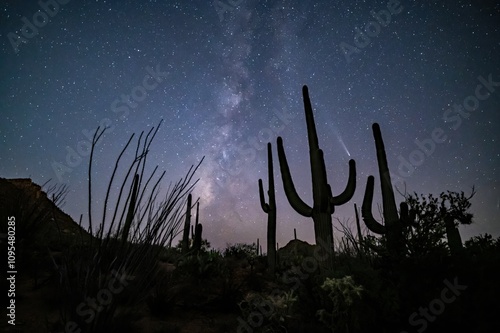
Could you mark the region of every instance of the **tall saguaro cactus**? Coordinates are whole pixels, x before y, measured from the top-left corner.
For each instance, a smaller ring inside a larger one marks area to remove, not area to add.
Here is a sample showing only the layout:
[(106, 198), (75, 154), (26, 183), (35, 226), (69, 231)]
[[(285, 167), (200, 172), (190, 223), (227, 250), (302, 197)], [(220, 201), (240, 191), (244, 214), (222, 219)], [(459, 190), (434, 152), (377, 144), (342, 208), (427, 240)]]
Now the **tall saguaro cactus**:
[(333, 264), (331, 260), (333, 252), (333, 242), (332, 219), (331, 215), (334, 213), (335, 206), (344, 204), (350, 200), (354, 194), (356, 183), (356, 177), (355, 164), (354, 160), (349, 160), (349, 177), (347, 185), (344, 191), (340, 194), (336, 196), (332, 196), (331, 186), (328, 183), (326, 170), (323, 153), (319, 146), (311, 103), (307, 86), (302, 86), (303, 97), (307, 129), (312, 180), (313, 198), (313, 205), (312, 207), (305, 203), (299, 196), (295, 188), (287, 161), (283, 146), (283, 141), (281, 137), (277, 138), (278, 148), (278, 154), (281, 172), (285, 193), (291, 206), (300, 214), (306, 217), (312, 217), (314, 225), (316, 244), (322, 248), (322, 254), (326, 252), (328, 260), (326, 262), (327, 268), (332, 268)]
[(379, 125), (375, 122), (372, 127), (376, 149), (383, 204), (383, 209), (384, 225), (376, 221), (372, 213), (372, 206), (374, 186), (374, 177), (369, 175), (362, 206), (362, 216), (365, 223), (369, 230), (377, 234), (385, 235), (387, 242), (387, 249), (392, 257), (398, 257), (404, 254), (403, 225), (410, 223), (411, 218), (408, 210), (408, 206), (404, 201), (400, 205), (400, 214), (398, 215), (389, 169), (386, 156), (385, 148)]
[(258, 179), (260, 203), (263, 210), (268, 216), (267, 235), (267, 258), (269, 271), (274, 274), (276, 266), (276, 218), (277, 216), (276, 211), (275, 188), (274, 184), (273, 165), (271, 143), (267, 143), (268, 159), (268, 177), (269, 187), (267, 192), (269, 197), (269, 203), (266, 203), (264, 193), (262, 179)]

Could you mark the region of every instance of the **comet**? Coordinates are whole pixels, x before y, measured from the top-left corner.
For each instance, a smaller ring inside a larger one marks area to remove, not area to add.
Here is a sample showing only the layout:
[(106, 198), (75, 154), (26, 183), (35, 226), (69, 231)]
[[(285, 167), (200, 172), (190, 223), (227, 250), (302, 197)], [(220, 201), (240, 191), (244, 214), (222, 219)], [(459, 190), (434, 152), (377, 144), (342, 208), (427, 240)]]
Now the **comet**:
[(336, 132), (336, 136), (339, 142), (349, 157), (351, 156), (351, 155), (343, 140), (338, 131)]

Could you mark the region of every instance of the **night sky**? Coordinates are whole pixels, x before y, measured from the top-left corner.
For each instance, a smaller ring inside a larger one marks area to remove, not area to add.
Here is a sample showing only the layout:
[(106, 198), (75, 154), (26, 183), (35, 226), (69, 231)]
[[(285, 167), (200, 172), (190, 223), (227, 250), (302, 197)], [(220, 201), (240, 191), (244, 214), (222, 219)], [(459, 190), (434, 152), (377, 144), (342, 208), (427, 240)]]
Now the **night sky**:
[[(301, 91), (304, 84), (309, 87), (321, 147), (324, 153), (329, 181), (335, 196), (344, 190), (348, 176), (348, 159), (357, 161), (357, 190), (351, 201), (335, 210), (334, 218), (353, 224), (354, 203), (361, 204), (368, 175), (376, 175), (374, 202), (380, 202), (380, 186), (371, 124), (380, 123), (391, 171), (398, 179), (398, 188), (410, 192), (438, 194), (445, 190), (470, 192), (473, 185), (477, 191), (471, 206), (475, 224), (460, 229), (464, 240), (483, 232), (500, 237), (500, 5), (495, 1), (266, 1), (244, 0), (199, 1), (81, 1), (3, 1), (0, 5), (1, 60), (0, 65), (0, 176), (6, 178), (32, 178), (35, 183), (66, 183), (70, 189), (63, 209), (77, 221), (82, 213), (86, 224), (89, 138), (99, 125), (110, 126), (97, 149), (94, 160), (94, 207), (98, 216), (115, 160), (131, 134), (146, 131), (164, 121), (151, 147), (147, 165), (167, 171), (164, 188), (184, 175), (190, 166), (206, 156), (195, 178), (200, 178), (193, 196), (200, 197), (200, 220), (204, 226), (204, 237), (219, 249), (229, 243), (261, 241), (265, 245), (267, 216), (259, 206), (258, 179), (262, 178), (267, 189), (267, 142), (272, 141), (278, 211), (277, 240), (281, 247), (293, 238), (293, 227), (301, 239), (314, 243), (313, 220), (299, 216), (290, 206), (283, 191), (275, 141), (281, 135), (296, 188), (304, 201), (313, 204), (306, 128)], [(334, 235), (340, 238), (339, 224), (334, 221)], [(374, 216), (380, 217), (374, 203)]]

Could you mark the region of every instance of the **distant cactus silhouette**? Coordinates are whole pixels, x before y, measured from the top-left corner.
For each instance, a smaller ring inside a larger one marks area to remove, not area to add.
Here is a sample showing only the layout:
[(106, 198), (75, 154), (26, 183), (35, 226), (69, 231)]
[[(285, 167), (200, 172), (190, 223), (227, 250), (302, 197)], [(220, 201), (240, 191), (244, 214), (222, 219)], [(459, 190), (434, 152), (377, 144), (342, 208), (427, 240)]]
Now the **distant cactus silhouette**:
[(475, 195), (475, 190), (473, 186), (470, 196), (466, 196), (462, 190), (460, 193), (449, 191), (443, 192), (437, 197), (432, 194), (424, 195), (410, 194), (406, 195), (406, 201), (411, 211), (415, 212), (415, 223), (412, 224), (412, 229), (410, 234), (407, 232), (408, 249), (410, 253), (417, 253), (421, 255), (427, 255), (441, 248), (443, 238), (447, 238), (447, 246), (451, 255), (460, 255), (463, 250), (463, 246), (460, 234), (457, 225), (468, 225), (472, 223), (473, 214), (469, 212), (471, 205), (470, 199)]
[(188, 196), (187, 201), (187, 206), (186, 210), (184, 228), (183, 232), (183, 236), (181, 246), (182, 253), (187, 253), (189, 250), (189, 235), (190, 227), (191, 215), (192, 199), (192, 195), (191, 192)]
[[(276, 207), (275, 192), (273, 168), (272, 150), (271, 143), (267, 143), (268, 159), (268, 176), (269, 188), (267, 192), (269, 197), (269, 203), (266, 203), (264, 193), (262, 179), (258, 179), (260, 203), (263, 210), (268, 216), (267, 229), (267, 258), (269, 271), (274, 274), (276, 266), (276, 216), (277, 218)], [(257, 250), (258, 252), (259, 245), (257, 245)]]
[(197, 223), (195, 227), (195, 233), (193, 243), (193, 245), (190, 251), (196, 253), (200, 251), (202, 243), (202, 229), (203, 231), (202, 225), (201, 223)]
[(199, 221), (199, 200), (196, 204), (196, 215), (193, 240), (193, 244), (191, 250), (195, 253), (199, 252), (201, 250), (202, 242), (202, 233), (203, 229), (202, 225)]
[(354, 206), (355, 214), (355, 218), (357, 231), (359, 248), (359, 255), (362, 256), (364, 255), (365, 250), (365, 246), (361, 230), (359, 215), (358, 208), (355, 202)]
[(331, 186), (328, 183), (326, 169), (322, 150), (319, 147), (312, 108), (310, 100), (307, 86), (302, 86), (303, 98), (307, 127), (313, 191), (313, 207), (307, 205), (299, 196), (295, 188), (287, 161), (283, 146), (283, 141), (281, 137), (277, 139), (280, 167), (285, 193), (291, 206), (300, 214), (306, 217), (312, 217), (314, 224), (316, 244), (321, 246), (322, 252), (326, 251), (330, 259), (326, 263), (327, 268), (332, 268), (333, 264), (332, 260), (333, 248), (332, 214), (334, 213), (335, 206), (344, 204), (350, 200), (354, 194), (356, 183), (356, 177), (355, 164), (354, 160), (349, 160), (349, 177), (347, 185), (344, 191), (339, 196), (332, 196)]
[(449, 191), (441, 193), (440, 198), (441, 198), (440, 213), (444, 216), (444, 220), (448, 244), (448, 246), (452, 255), (457, 255), (462, 253), (463, 249), (463, 245), (461, 237), (455, 221), (457, 221), (461, 224), (471, 224), (472, 222), (473, 215), (468, 212), (471, 205), (470, 200), (475, 194), (475, 190), (473, 186), (470, 196), (466, 197), (463, 191), (459, 193)]
[(372, 127), (375, 141), (381, 186), (383, 205), (383, 213), (385, 226), (376, 221), (372, 213), (372, 207), (374, 184), (374, 177), (369, 175), (362, 206), (362, 216), (365, 223), (369, 230), (377, 234), (386, 235), (387, 245), (387, 249), (391, 256), (399, 257), (404, 254), (403, 226), (411, 221), (408, 205), (404, 202), (400, 204), (400, 216), (398, 214), (386, 156), (384, 144), (379, 125), (375, 122)]
[(190, 243), (189, 236), (191, 225), (190, 226), (191, 220), (192, 198), (192, 194), (190, 193), (187, 199), (187, 203), (182, 241), (181, 242), (181, 250), (184, 254), (193, 252), (196, 253), (201, 249), (202, 243), (202, 232), (203, 228), (199, 220), (199, 202), (196, 202), (197, 206), (197, 210), (195, 223), (194, 228), (194, 235), (192, 232), (192, 245), (190, 248)]

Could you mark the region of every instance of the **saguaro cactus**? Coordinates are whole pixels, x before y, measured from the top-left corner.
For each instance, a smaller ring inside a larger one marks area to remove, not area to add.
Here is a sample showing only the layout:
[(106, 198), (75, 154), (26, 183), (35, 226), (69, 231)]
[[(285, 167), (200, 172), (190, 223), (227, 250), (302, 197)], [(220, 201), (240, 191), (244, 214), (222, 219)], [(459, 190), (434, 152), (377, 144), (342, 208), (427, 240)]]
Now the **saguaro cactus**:
[[(289, 168), (283, 146), (283, 141), (281, 137), (277, 138), (278, 148), (278, 154), (281, 172), (285, 193), (291, 206), (301, 215), (307, 217), (312, 217), (314, 225), (316, 244), (320, 246), (322, 253), (326, 252), (331, 259), (333, 252), (333, 245), (332, 216), (335, 206), (344, 204), (350, 200), (354, 194), (356, 183), (356, 177), (355, 164), (354, 160), (349, 160), (349, 177), (347, 185), (344, 191), (339, 196), (332, 196), (331, 186), (328, 183), (326, 169), (322, 150), (319, 147), (312, 108), (310, 100), (307, 85), (302, 88), (307, 128), (312, 179), (313, 197), (313, 207), (307, 205), (299, 196), (294, 185)], [(327, 259), (326, 264), (327, 268), (332, 268), (333, 262)]]
[(193, 243), (193, 245), (191, 249), (192, 252), (196, 253), (200, 251), (202, 243), (202, 225), (201, 223), (197, 223), (195, 227), (195, 233)]
[(359, 249), (359, 256), (363, 256), (364, 254), (364, 247), (365, 247), (363, 238), (361, 230), (359, 215), (358, 210), (356, 203), (354, 204), (355, 216), (357, 230)]
[(276, 211), (275, 188), (274, 184), (273, 165), (271, 143), (267, 143), (268, 159), (268, 177), (269, 187), (267, 192), (269, 197), (269, 203), (266, 203), (265, 200), (262, 179), (258, 179), (260, 203), (263, 210), (268, 216), (267, 231), (267, 261), (270, 272), (274, 274), (276, 266), (276, 218), (277, 216)]
[(369, 230), (377, 234), (385, 235), (387, 242), (387, 249), (392, 257), (398, 257), (404, 254), (403, 225), (410, 223), (411, 218), (408, 210), (408, 206), (404, 201), (400, 205), (400, 215), (398, 215), (391, 179), (386, 156), (384, 143), (382, 137), (379, 125), (375, 122), (372, 127), (375, 142), (381, 187), (383, 206), (384, 225), (376, 221), (372, 213), (372, 207), (374, 184), (374, 177), (369, 175), (362, 206), (362, 216), (365, 223)]
[(447, 191), (440, 194), (441, 201), (440, 208), (440, 214), (443, 218), (448, 242), (448, 246), (452, 255), (458, 255), (463, 253), (463, 245), (459, 230), (455, 224), (456, 220), (458, 223), (468, 225), (472, 223), (473, 215), (467, 211), (471, 206), (470, 199), (474, 196), (475, 192), (474, 187), (470, 196), (466, 197), (463, 191), (460, 193)]
[(181, 246), (182, 253), (185, 253), (189, 251), (189, 233), (190, 229), (191, 213), (192, 199), (192, 195), (191, 193), (188, 195), (185, 221)]
[(181, 250), (183, 254), (195, 252), (196, 254), (201, 249), (202, 241), (202, 232), (203, 228), (201, 223), (199, 223), (199, 202), (196, 202), (197, 206), (197, 210), (195, 223), (194, 228), (194, 234), (191, 230), (193, 244), (190, 248), (189, 239), (190, 228), (193, 229), (193, 226), (190, 225), (191, 221), (192, 195), (191, 192), (188, 196), (185, 221), (182, 240), (181, 245)]

